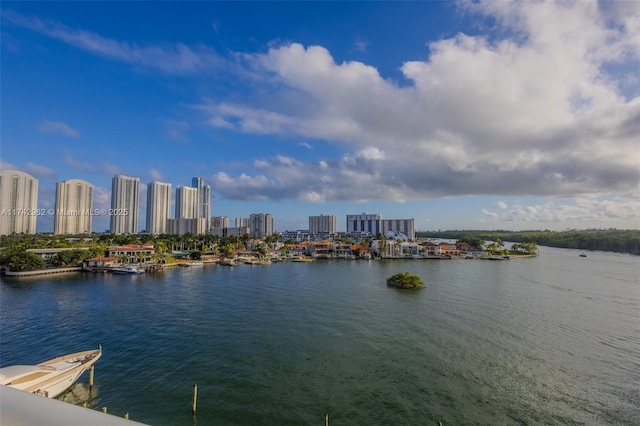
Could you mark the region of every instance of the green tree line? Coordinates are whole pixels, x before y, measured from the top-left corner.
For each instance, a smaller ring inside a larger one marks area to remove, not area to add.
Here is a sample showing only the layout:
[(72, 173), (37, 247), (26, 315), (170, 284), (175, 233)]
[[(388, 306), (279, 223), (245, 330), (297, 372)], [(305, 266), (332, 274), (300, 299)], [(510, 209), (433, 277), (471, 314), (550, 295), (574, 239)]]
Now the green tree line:
[[(0, 237), (0, 265), (7, 266), (13, 271), (26, 271), (42, 269), (47, 266), (40, 256), (27, 252), (27, 249), (62, 248), (73, 248), (78, 249), (60, 252), (53, 256), (49, 264), (54, 267), (73, 266), (81, 265), (84, 260), (89, 258), (106, 255), (109, 246), (116, 246), (132, 244), (153, 244), (155, 249), (154, 258), (166, 260), (166, 256), (172, 251), (188, 252), (191, 259), (197, 260), (204, 254), (219, 254), (225, 257), (233, 257), (238, 250), (245, 248), (250, 239), (249, 235), (220, 237), (208, 234), (196, 235), (191, 234), (179, 235), (151, 235), (147, 234), (127, 235), (104, 234), (76, 235), (62, 235), (40, 234), (30, 235), (20, 234)], [(263, 245), (257, 247), (257, 252), (264, 255), (268, 246), (280, 239), (279, 233), (265, 237)]]
[(490, 231), (482, 230), (455, 230), (424, 232), (417, 232), (416, 237), (421, 238), (437, 238), (446, 239), (469, 240), (476, 238), (487, 241), (494, 241), (497, 237), (503, 241), (519, 243), (533, 242), (542, 246), (588, 250), (597, 250), (640, 254), (640, 230), (611, 230), (581, 230), (561, 231), (539, 230), (516, 231), (494, 230)]

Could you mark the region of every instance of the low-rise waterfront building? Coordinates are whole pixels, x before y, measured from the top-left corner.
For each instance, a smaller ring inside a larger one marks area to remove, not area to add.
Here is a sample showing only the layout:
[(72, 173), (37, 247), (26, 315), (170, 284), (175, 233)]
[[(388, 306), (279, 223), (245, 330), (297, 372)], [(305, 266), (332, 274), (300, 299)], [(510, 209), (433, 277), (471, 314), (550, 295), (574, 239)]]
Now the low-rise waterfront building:
[(460, 255), (460, 251), (456, 244), (452, 243), (444, 243), (444, 242), (439, 244), (439, 251), (441, 256), (446, 256), (459, 257)]
[(120, 266), (122, 262), (122, 259), (118, 257), (95, 257), (84, 260), (83, 265), (83, 269), (104, 268), (108, 268), (113, 267)]
[(126, 259), (126, 263), (141, 263), (150, 262), (155, 251), (154, 245), (150, 244), (139, 245), (131, 244), (129, 245), (108, 247), (108, 257), (115, 257), (121, 259)]
[(53, 257), (57, 254), (61, 252), (79, 250), (85, 251), (90, 249), (87, 247), (66, 247), (62, 248), (46, 248), (30, 249), (26, 249), (26, 253), (32, 253), (42, 258), (47, 264), (51, 264)]

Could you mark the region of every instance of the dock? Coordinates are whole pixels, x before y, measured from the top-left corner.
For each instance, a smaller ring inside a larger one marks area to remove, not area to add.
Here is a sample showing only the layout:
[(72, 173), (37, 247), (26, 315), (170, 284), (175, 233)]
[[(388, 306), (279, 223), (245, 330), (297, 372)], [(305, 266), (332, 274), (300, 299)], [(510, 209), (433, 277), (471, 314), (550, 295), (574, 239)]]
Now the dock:
[(66, 425), (77, 424), (97, 426), (146, 426), (145, 424), (68, 403), (54, 399), (47, 398), (27, 392), (0, 385), (0, 424), (16, 426), (25, 425)]

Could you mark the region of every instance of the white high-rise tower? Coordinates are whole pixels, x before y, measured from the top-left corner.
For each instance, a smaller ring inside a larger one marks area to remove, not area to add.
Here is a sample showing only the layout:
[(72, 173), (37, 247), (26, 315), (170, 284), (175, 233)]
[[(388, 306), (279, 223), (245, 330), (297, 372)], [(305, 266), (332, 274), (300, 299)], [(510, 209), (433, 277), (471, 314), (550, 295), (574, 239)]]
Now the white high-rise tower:
[(139, 178), (130, 177), (122, 175), (115, 175), (112, 180), (112, 191), (111, 204), (110, 231), (114, 234), (138, 234), (138, 215), (139, 193)]
[(197, 188), (181, 186), (176, 189), (175, 216), (176, 219), (193, 218), (197, 218)]
[(197, 177), (192, 177), (192, 187), (197, 189), (197, 212), (195, 217), (200, 218), (206, 218), (206, 225), (207, 233), (211, 225), (211, 186), (206, 183), (203, 178)]
[(72, 179), (56, 183), (54, 234), (70, 234), (74, 235), (91, 233), (92, 229), (93, 187), (90, 183), (79, 179)]
[(10, 235), (15, 233), (36, 234), (36, 229), (38, 186), (38, 180), (26, 173), (15, 170), (1, 170), (0, 175), (0, 235)]
[(167, 221), (170, 217), (171, 209), (171, 184), (156, 181), (152, 181), (147, 186), (147, 199), (146, 222), (146, 232), (154, 235), (167, 233)]

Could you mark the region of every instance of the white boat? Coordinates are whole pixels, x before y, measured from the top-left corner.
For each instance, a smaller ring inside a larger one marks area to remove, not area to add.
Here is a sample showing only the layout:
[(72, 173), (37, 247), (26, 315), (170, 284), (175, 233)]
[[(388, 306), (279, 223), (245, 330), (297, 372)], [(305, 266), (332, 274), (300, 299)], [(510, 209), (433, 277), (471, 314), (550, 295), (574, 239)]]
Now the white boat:
[(203, 266), (204, 264), (204, 262), (200, 261), (193, 261), (185, 263), (185, 266), (190, 267), (199, 266)]
[(0, 368), (0, 384), (20, 390), (44, 396), (50, 398), (54, 398), (61, 394), (75, 383), (77, 379), (101, 357), (102, 352), (100, 347), (99, 349), (75, 353), (59, 357), (34, 365), (17, 365)]
[(139, 268), (138, 266), (133, 265), (129, 265), (121, 268), (115, 268), (111, 269), (112, 274), (113, 273), (120, 274), (141, 274), (145, 272), (144, 269)]

